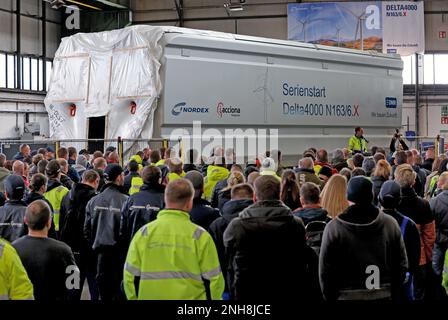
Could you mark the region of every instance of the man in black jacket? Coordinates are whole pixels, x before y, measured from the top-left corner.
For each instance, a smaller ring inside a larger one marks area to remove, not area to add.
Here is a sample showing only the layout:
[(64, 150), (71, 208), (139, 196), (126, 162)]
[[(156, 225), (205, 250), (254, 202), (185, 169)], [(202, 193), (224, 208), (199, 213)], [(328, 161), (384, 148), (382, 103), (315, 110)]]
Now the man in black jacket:
[(97, 172), (93, 170), (86, 170), (83, 175), (81, 183), (75, 184), (71, 191), (63, 198), (60, 211), (60, 240), (64, 242), (71, 247), (77, 264), (80, 270), (80, 289), (75, 291), (73, 298), (78, 301), (81, 297), (82, 290), (86, 277), (88, 281), (91, 300), (98, 300), (98, 290), (94, 278), (96, 272), (94, 271), (96, 267), (93, 260), (93, 254), (86, 241), (83, 234), (85, 218), (85, 212), (87, 204), (96, 194), (99, 183), (99, 176)]
[(224, 244), (228, 261), (228, 284), (232, 298), (237, 300), (288, 299), (292, 298), (291, 291), (297, 301), (318, 299), (317, 280), (317, 258), (312, 250), (305, 244), (305, 232), (302, 220), (292, 215), (291, 210), (280, 201), (280, 183), (276, 177), (267, 175), (258, 177), (254, 184), (256, 203), (242, 211), (239, 216), (231, 221), (224, 233)]
[(381, 205), (383, 212), (393, 217), (397, 222), (399, 226), (404, 240), (408, 262), (408, 277), (404, 289), (403, 296), (408, 298), (409, 300), (413, 300), (414, 296), (412, 287), (413, 277), (418, 269), (420, 258), (420, 237), (418, 229), (414, 221), (398, 212), (396, 209), (400, 202), (400, 186), (394, 181), (386, 181), (382, 186), (379, 195), (379, 202)]
[(0, 208), (0, 237), (10, 242), (12, 242), (28, 233), (27, 227), (24, 223), (24, 220), (26, 208), (26, 204), (22, 201), (26, 187), (22, 177), (15, 175), (9, 175), (5, 180), (4, 184), (5, 188), (5, 195), (7, 200), (4, 206)]
[(414, 278), (414, 291), (416, 300), (428, 299), (432, 299), (431, 294), (433, 293), (430, 279), (432, 274), (432, 252), (434, 247), (435, 237), (435, 225), (429, 202), (423, 198), (419, 197), (413, 188), (416, 178), (416, 174), (413, 168), (408, 164), (402, 164), (397, 167), (394, 174), (395, 180), (401, 187), (401, 199), (397, 211), (413, 220), (416, 224), (420, 234), (421, 251), (420, 254), (420, 262)]
[[(214, 208), (218, 208), (219, 199), (219, 195), (221, 191), (227, 187), (228, 183), (227, 181), (228, 177), (226, 177), (226, 178), (219, 181), (218, 181), (213, 189), (211, 199), (211, 206)], [(243, 174), (243, 170), (241, 165), (237, 164), (232, 164), (234, 165), (231, 165), (229, 176), (234, 172), (237, 171)]]
[(369, 300), (396, 299), (400, 297), (401, 288), (405, 280), (408, 265), (404, 243), (397, 223), (394, 218), (385, 214), (372, 204), (373, 197), (372, 184), (366, 177), (358, 176), (352, 178), (349, 182), (347, 192), (347, 198), (353, 205), (349, 206), (341, 215), (329, 222), (324, 231), (319, 260), (319, 272), (321, 288), (326, 300)]
[[(231, 190), (231, 200), (224, 204), (221, 214), (221, 217), (218, 218), (210, 225), (209, 232), (215, 242), (224, 278), (226, 279), (228, 262), (225, 255), (225, 249), (223, 239), (224, 233), (229, 223), (238, 216), (241, 211), (253, 204), (253, 198), (254, 192), (252, 186), (246, 183), (235, 185)], [(225, 292), (228, 293), (227, 282)]]
[(320, 191), (318, 186), (314, 183), (310, 182), (305, 182), (300, 189), (300, 200), (303, 207), (296, 209), (293, 213), (300, 218), (301, 218), (305, 226), (309, 223), (314, 221), (318, 221), (325, 222), (329, 220), (327, 211), (320, 206)]
[(220, 216), (218, 210), (211, 207), (209, 202), (201, 198), (204, 188), (204, 181), (203, 177), (201, 173), (193, 170), (188, 172), (185, 176), (185, 179), (189, 180), (192, 183), (195, 190), (195, 193), (193, 201), (193, 207), (190, 213), (191, 219), (193, 223), (197, 224), (207, 230), (209, 229), (210, 224)]
[(144, 168), (141, 174), (144, 184), (141, 186), (140, 191), (130, 196), (125, 203), (121, 213), (120, 232), (120, 236), (123, 242), (124, 247), (128, 247), (135, 233), (142, 227), (148, 223), (156, 219), (159, 211), (164, 208), (164, 198), (165, 186), (161, 184), (162, 176), (160, 168), (151, 165)]
[(442, 280), (442, 273), (448, 245), (448, 172), (443, 172), (440, 176), (438, 182), (438, 189), (443, 191), (430, 200), (430, 206), (435, 220), (436, 234), (436, 238), (433, 252), (432, 265), (438, 281), (437, 291), (441, 296), (445, 295), (441, 289), (440, 284)]
[(109, 164), (104, 171), (104, 175), (107, 182), (102, 189), (100, 194), (94, 197), (87, 203), (86, 210), (86, 217), (84, 227), (84, 236), (89, 246), (94, 252), (96, 258), (97, 272), (96, 278), (101, 300), (110, 300), (119, 298), (120, 288), (120, 283), (122, 279), (124, 261), (126, 252), (120, 241), (119, 234), (121, 210), (128, 197), (126, 192), (123, 187), (124, 176), (123, 175), (123, 170), (118, 164)]

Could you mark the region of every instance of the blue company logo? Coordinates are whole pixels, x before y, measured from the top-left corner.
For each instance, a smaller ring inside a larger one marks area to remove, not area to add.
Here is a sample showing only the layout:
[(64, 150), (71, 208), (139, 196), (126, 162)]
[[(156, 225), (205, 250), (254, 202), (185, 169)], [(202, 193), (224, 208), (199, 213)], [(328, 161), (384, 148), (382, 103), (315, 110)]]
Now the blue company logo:
[(176, 104), (171, 111), (172, 115), (177, 116), (184, 112), (185, 113), (207, 113), (209, 112), (209, 108), (207, 107), (198, 107), (186, 106), (188, 105), (184, 102), (183, 102)]
[(397, 49), (387, 49), (387, 53), (391, 53), (389, 54), (395, 53), (396, 54), (397, 53)]
[(386, 97), (385, 100), (385, 104), (386, 108), (396, 108), (397, 106), (397, 99), (393, 97)]

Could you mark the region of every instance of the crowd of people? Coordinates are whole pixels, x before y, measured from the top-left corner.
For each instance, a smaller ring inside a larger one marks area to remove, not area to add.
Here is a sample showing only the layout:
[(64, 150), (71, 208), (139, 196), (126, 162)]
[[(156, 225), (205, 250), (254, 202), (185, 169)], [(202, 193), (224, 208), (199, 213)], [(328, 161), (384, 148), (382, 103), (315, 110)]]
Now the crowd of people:
[(132, 156), (125, 167), (120, 167), (116, 148), (108, 147), (105, 153), (69, 148), (31, 150), (27, 144), (11, 160), (0, 153), (0, 299), (80, 300), (87, 281), (90, 300), (201, 299), (246, 300), (250, 299), (361, 300), (446, 300), (448, 289), (448, 158), (430, 148), (423, 155), (416, 149), (410, 150), (399, 134), (394, 135), (387, 153), (384, 147), (372, 146), (369, 151), (358, 127), (347, 148), (332, 150), (309, 148), (299, 155), (297, 167), (287, 168), (282, 165), (281, 151), (273, 150), (248, 163), (237, 163), (234, 151), (216, 147), (210, 157), (203, 159), (192, 149), (181, 158), (173, 149), (145, 149)]

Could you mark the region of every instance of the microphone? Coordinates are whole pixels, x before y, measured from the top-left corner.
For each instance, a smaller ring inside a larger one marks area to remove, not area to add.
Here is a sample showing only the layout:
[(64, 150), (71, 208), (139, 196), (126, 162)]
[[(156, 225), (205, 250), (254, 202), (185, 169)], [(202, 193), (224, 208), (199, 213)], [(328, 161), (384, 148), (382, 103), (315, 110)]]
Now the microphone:
[(361, 136), (362, 139), (366, 141), (366, 143), (370, 143), (369, 142), (364, 136)]

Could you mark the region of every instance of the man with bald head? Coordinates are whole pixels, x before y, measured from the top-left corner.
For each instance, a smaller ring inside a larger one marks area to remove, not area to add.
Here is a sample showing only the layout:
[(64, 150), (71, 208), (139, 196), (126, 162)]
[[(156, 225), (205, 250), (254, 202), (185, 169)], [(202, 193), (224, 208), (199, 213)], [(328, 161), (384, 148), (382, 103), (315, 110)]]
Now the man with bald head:
[(27, 178), (25, 176), (25, 163), (19, 160), (15, 160), (12, 167), (12, 174), (22, 177), (26, 186), (28, 187), (29, 185)]
[[(34, 296), (36, 300), (69, 300), (69, 289), (67, 286), (67, 280), (69, 276), (79, 271), (76, 266), (73, 254), (70, 248), (64, 243), (54, 239), (48, 238), (48, 232), (51, 226), (51, 212), (50, 208), (46, 202), (42, 200), (36, 200), (27, 207), (25, 214), (25, 222), (28, 227), (28, 235), (16, 240), (12, 244), (18, 253), (32, 283), (34, 288)], [(73, 286), (79, 285), (75, 280), (80, 278), (75, 276)]]
[(216, 248), (210, 235), (205, 229), (191, 222), (189, 212), (193, 206), (194, 188), (190, 181), (182, 178), (170, 182), (166, 188), (165, 197), (166, 209), (160, 211), (156, 220), (145, 225), (135, 234), (128, 251), (124, 272), (124, 289), (128, 300), (165, 300), (169, 299), (182, 300), (202, 300), (209, 299), (220, 300), (224, 289), (224, 280), (222, 275)]

